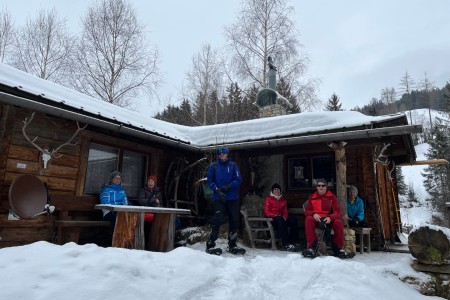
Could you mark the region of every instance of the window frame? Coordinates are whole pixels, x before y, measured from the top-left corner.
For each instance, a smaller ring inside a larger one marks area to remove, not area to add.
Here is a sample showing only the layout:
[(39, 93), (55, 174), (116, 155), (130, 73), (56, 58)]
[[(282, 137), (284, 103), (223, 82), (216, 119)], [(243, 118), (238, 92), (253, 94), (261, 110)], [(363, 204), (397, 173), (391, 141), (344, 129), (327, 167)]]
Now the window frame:
[[(124, 173), (124, 165), (123, 167), (124, 156), (127, 152), (129, 153), (133, 153), (144, 156), (145, 161), (143, 168), (143, 177), (140, 182), (136, 182), (137, 191), (133, 192), (126, 190), (127, 195), (129, 200), (137, 200), (139, 188), (143, 186), (149, 173), (149, 168), (151, 160), (151, 153), (146, 153), (133, 147), (125, 145), (120, 145), (98, 141), (99, 140), (92, 140), (88, 143), (87, 148), (86, 171), (85, 177), (86, 177), (84, 186), (83, 187), (83, 193), (86, 195), (98, 195), (101, 190), (100, 186), (98, 192), (90, 193), (86, 192), (86, 184), (89, 180), (88, 176), (89, 160), (89, 153), (91, 149), (91, 145), (93, 144), (113, 149), (117, 151), (117, 171)], [(106, 184), (108, 182), (103, 182), (99, 185)], [(136, 196), (133, 195), (136, 194)]]
[[(314, 189), (318, 178), (324, 178), (327, 180), (329, 189), (334, 189), (336, 178), (335, 159), (334, 155), (329, 153), (318, 153), (316, 154), (294, 155), (285, 156), (285, 167), (286, 185), (288, 191), (297, 191)], [(330, 168), (327, 170), (323, 170), (324, 164)], [(326, 159), (324, 162), (319, 161)], [(327, 159), (329, 162), (325, 163)]]

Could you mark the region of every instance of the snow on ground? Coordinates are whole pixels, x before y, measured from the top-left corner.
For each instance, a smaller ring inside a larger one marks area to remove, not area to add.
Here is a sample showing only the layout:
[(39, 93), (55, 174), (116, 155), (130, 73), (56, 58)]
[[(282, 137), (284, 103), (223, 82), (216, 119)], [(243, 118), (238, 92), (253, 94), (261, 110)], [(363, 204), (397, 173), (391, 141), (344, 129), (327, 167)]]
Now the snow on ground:
[[(358, 254), (352, 259), (343, 260), (329, 256), (312, 259), (304, 258), (297, 253), (258, 249), (249, 249), (245, 256), (234, 256), (225, 252), (221, 257), (204, 253), (205, 243), (197, 243), (190, 247), (180, 247), (168, 253), (163, 253), (115, 248), (102, 248), (92, 244), (82, 246), (71, 243), (61, 246), (43, 242), (38, 242), (30, 245), (0, 249), (0, 299), (64, 299), (68, 300), (83, 299), (106, 299), (110, 300), (127, 299), (278, 299), (321, 299), (394, 299), (398, 300), (427, 299), (442, 299), (435, 297), (424, 297), (411, 285), (403, 282), (398, 278), (414, 277), (427, 282), (428, 276), (413, 270), (410, 266), (413, 258), (408, 254), (377, 252)], [(221, 240), (222, 245), (226, 242)]]

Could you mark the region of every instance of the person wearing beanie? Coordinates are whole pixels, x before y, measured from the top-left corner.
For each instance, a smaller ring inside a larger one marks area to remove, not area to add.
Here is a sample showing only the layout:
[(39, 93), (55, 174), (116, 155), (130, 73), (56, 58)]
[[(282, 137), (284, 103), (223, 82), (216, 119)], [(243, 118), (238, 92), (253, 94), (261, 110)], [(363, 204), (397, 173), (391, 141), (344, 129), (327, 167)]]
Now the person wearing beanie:
[(325, 232), (331, 228), (335, 232), (332, 236), (332, 249), (335, 256), (342, 258), (353, 258), (354, 252), (346, 253), (344, 249), (344, 224), (341, 218), (341, 210), (336, 196), (331, 191), (327, 190), (328, 183), (323, 177), (316, 180), (316, 190), (308, 199), (305, 206), (305, 229), (307, 244), (307, 249), (302, 251), (302, 255), (306, 257), (314, 257), (317, 255), (318, 247), (318, 240), (315, 229), (321, 227), (321, 228), (325, 227)]
[(275, 229), (278, 233), (282, 242), (282, 250), (285, 251), (295, 252), (299, 251), (298, 238), (298, 226), (296, 217), (288, 216), (287, 201), (281, 193), (281, 186), (276, 183), (272, 186), (270, 194), (266, 197), (264, 205), (264, 216), (273, 219), (272, 223)]
[(350, 185), (348, 189), (347, 198), (347, 212), (348, 216), (349, 226), (354, 227), (368, 227), (368, 224), (365, 219), (364, 207), (364, 203), (362, 199), (358, 195), (358, 190), (355, 185)]
[(211, 219), (211, 232), (208, 240), (206, 243), (206, 253), (220, 255), (222, 252), (221, 248), (216, 248), (216, 241), (218, 237), (220, 227), (222, 223), (222, 217), (225, 213), (228, 217), (228, 247), (227, 251), (234, 254), (245, 254), (245, 249), (238, 247), (236, 243), (240, 219), (239, 190), (242, 180), (238, 165), (228, 157), (229, 149), (225, 147), (217, 148), (217, 161), (211, 164), (208, 169), (207, 176), (207, 185), (213, 192), (213, 200), (214, 214)]
[[(100, 200), (102, 204), (117, 205), (129, 205), (128, 199), (125, 191), (121, 185), (122, 181), (122, 174), (118, 171), (112, 171), (109, 177), (109, 184), (105, 185), (102, 190), (100, 194)], [(104, 220), (110, 221), (115, 226), (117, 212), (103, 209), (103, 216)]]
[[(138, 197), (138, 204), (141, 206), (153, 207), (157, 207), (161, 206), (162, 202), (162, 195), (160, 189), (157, 185), (157, 176), (155, 175), (148, 176), (146, 185), (140, 190)], [(152, 222), (154, 214), (150, 213), (145, 213), (145, 219), (144, 217), (145, 222)]]

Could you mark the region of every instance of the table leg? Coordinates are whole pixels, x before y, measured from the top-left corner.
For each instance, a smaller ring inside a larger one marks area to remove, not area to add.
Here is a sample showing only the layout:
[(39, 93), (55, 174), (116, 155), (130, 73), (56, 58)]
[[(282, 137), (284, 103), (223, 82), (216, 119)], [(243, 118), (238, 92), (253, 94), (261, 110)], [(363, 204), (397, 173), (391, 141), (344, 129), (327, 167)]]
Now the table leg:
[(117, 211), (116, 222), (113, 235), (112, 244), (113, 247), (116, 247), (132, 249), (136, 246), (135, 241), (135, 229), (138, 221), (139, 213), (135, 212), (131, 212)]
[(175, 215), (170, 213), (159, 213), (155, 214), (152, 222), (151, 231), (149, 238), (147, 250), (159, 252), (166, 252), (170, 251), (174, 249), (175, 227)]
[(135, 249), (142, 250), (146, 249), (145, 248), (145, 243), (144, 224), (144, 214), (146, 213), (139, 213), (139, 214), (137, 218), (137, 223), (135, 229)]

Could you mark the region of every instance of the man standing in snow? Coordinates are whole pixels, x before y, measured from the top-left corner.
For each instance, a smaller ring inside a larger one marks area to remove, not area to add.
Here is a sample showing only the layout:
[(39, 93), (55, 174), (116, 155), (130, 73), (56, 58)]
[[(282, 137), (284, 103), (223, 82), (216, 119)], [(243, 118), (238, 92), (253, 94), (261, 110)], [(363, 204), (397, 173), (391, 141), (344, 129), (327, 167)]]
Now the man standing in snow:
[(218, 157), (217, 162), (212, 163), (208, 169), (207, 180), (207, 184), (214, 193), (213, 197), (214, 211), (214, 215), (211, 222), (211, 231), (210, 236), (206, 244), (206, 252), (219, 255), (222, 253), (221, 248), (215, 248), (221, 222), (221, 216), (226, 210), (228, 217), (229, 232), (228, 237), (228, 251), (234, 254), (241, 254), (246, 253), (244, 249), (238, 247), (236, 243), (239, 226), (239, 187), (242, 181), (241, 175), (237, 164), (231, 161), (228, 157), (229, 152), (228, 148), (222, 147), (217, 150)]
[(348, 254), (343, 250), (344, 242), (344, 227), (343, 222), (341, 219), (341, 210), (337, 198), (332, 192), (327, 190), (327, 181), (322, 178), (317, 180), (316, 191), (308, 199), (305, 209), (305, 228), (307, 244), (307, 248), (301, 253), (306, 257), (315, 257), (317, 253), (318, 241), (315, 229), (319, 227), (325, 227), (330, 226), (334, 232), (332, 239), (332, 248), (335, 256), (343, 258), (350, 258), (355, 255), (352, 253)]

